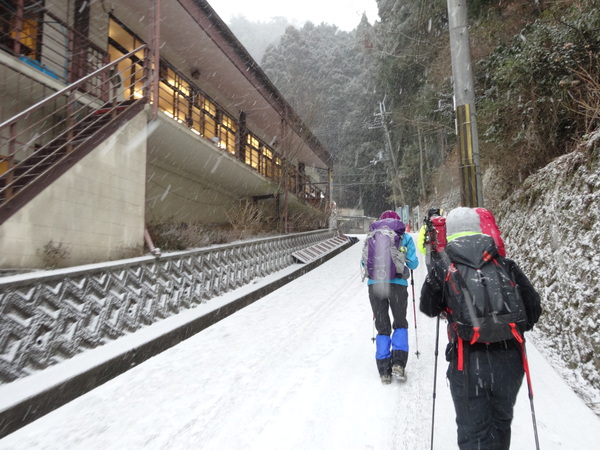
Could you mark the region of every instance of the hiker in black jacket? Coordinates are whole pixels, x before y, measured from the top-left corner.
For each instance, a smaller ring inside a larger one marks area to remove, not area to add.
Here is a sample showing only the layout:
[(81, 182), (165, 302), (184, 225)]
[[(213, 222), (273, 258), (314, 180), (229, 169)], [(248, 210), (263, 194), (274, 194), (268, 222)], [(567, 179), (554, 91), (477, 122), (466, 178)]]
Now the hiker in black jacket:
[[(517, 287), (524, 310), (517, 335), (532, 328), (541, 314), (540, 297), (527, 278), (514, 261), (500, 256), (492, 238), (481, 233), (479, 216), (474, 209), (462, 207), (451, 210), (446, 221), (448, 240), (443, 259), (436, 260), (422, 287), (420, 302), (421, 311), (432, 318), (441, 314), (447, 316), (450, 341), (446, 350), (446, 358), (449, 362), (447, 373), (456, 414), (457, 432), (457, 442), (461, 450), (504, 450), (510, 447), (513, 407), (524, 376), (523, 345), (511, 336), (503, 340), (490, 339), (493, 343), (475, 341), (479, 332), (479, 327), (469, 328), (474, 338), (461, 339), (459, 335), (466, 333), (453, 315), (451, 304), (457, 317), (458, 304), (453, 300), (458, 297), (471, 299), (473, 304), (482, 296), (481, 291), (472, 293), (471, 278), (483, 277), (482, 286), (488, 286), (497, 277), (488, 275), (487, 282), (479, 269), (488, 261), (504, 266)], [(467, 280), (457, 284), (450, 272), (472, 270)], [(518, 300), (514, 287), (511, 294)], [(494, 266), (488, 266), (487, 270), (495, 271)], [(510, 334), (517, 327), (508, 328)], [(485, 292), (488, 297), (497, 294)]]

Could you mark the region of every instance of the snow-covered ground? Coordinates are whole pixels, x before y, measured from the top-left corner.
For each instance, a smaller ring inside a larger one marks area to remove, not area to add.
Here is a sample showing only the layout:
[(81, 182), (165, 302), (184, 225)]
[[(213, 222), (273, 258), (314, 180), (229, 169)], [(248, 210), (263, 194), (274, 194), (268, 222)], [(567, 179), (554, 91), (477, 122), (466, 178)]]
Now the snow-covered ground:
[[(372, 318), (365, 284), (361, 283), (358, 263), (362, 247), (359, 243), (307, 274), (187, 340), (8, 436), (0, 441), (0, 449), (375, 449), (430, 449), (436, 321), (417, 312), (417, 326), (414, 326), (411, 289), (409, 311), (411, 350), (406, 383), (381, 384), (375, 367)], [(528, 350), (532, 375), (538, 431), (541, 449), (596, 449), (600, 440), (600, 420), (566, 384), (530, 343)], [(456, 437), (453, 408), (445, 378), (446, 363), (443, 358), (445, 334), (442, 330), (440, 337), (434, 443), (435, 449), (454, 449)], [(529, 400), (525, 384), (518, 398), (513, 425), (513, 449), (535, 449)], [(416, 309), (425, 269), (422, 264), (415, 272)], [(420, 357), (415, 356), (417, 340)]]

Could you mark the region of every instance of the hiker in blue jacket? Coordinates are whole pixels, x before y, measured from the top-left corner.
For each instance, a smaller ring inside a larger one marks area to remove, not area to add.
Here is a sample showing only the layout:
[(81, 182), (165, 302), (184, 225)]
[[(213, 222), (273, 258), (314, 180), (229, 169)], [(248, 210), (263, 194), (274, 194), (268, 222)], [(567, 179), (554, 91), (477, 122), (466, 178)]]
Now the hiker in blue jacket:
[[(410, 276), (410, 270), (416, 269), (418, 265), (418, 259), (414, 242), (411, 236), (405, 232), (405, 226), (395, 211), (385, 211), (375, 223), (371, 224), (370, 232), (366, 239), (361, 263), (368, 279), (368, 289), (377, 335), (375, 339), (376, 347), (376, 365), (383, 384), (390, 384), (393, 376), (402, 382), (406, 380), (405, 368), (407, 363), (409, 347), (408, 338), (407, 306), (408, 302), (408, 284), (407, 280)], [(372, 235), (377, 230), (390, 235), (386, 242), (393, 240), (394, 245), (382, 252), (373, 251), (377, 246), (369, 243)], [(374, 265), (376, 265), (374, 253), (388, 260), (391, 251), (392, 269), (385, 271), (385, 275), (381, 275), (381, 270), (377, 271)], [(393, 324), (390, 320), (389, 312), (390, 308), (393, 316)]]
[[(443, 258), (436, 260), (421, 289), (420, 310), (431, 318), (442, 314), (448, 319), (449, 341), (446, 351), (446, 358), (449, 363), (447, 374), (456, 414), (457, 442), (460, 450), (508, 450), (510, 446), (514, 404), (524, 376), (524, 345), (515, 338), (500, 340), (481, 341), (475, 338), (470, 342), (457, 335), (465, 323), (456, 321), (454, 316), (459, 314), (460, 308), (448, 306), (459, 292), (466, 292), (461, 298), (472, 299), (470, 305), (472, 311), (486, 295), (472, 295), (474, 281), (465, 280), (463, 285), (455, 283), (458, 278), (452, 275), (460, 271), (455, 264), (464, 265), (477, 269), (478, 278), (483, 286), (495, 286), (494, 279), (483, 275), (483, 261), (506, 267), (513, 283), (513, 289), (518, 288), (526, 317), (522, 332), (533, 328), (541, 313), (540, 297), (528, 279), (514, 261), (500, 255), (493, 238), (481, 233), (480, 218), (475, 209), (463, 207), (451, 210), (447, 217), (446, 226), (448, 236)], [(487, 290), (487, 304), (498, 305)], [(487, 326), (482, 320), (480, 326), (472, 329), (478, 333)], [(502, 293), (504, 301), (508, 301), (508, 292), (498, 292), (496, 296)]]

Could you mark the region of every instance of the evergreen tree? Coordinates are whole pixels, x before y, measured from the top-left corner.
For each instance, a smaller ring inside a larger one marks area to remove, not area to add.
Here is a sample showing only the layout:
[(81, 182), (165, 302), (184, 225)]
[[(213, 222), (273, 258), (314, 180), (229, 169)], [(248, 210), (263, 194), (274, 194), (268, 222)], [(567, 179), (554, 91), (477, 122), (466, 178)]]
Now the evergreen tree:
[(364, 16), (357, 29), (351, 32), (340, 31), (337, 27), (325, 24), (316, 26), (309, 22), (300, 29), (289, 27), (279, 43), (269, 48), (265, 55), (262, 66), (266, 73), (335, 159), (334, 176), (334, 198), (340, 207), (363, 208), (368, 215), (376, 215), (383, 209), (389, 208), (390, 186), (386, 176), (387, 170), (382, 160), (376, 156), (384, 149), (384, 140), (381, 131), (372, 129), (373, 117), (377, 104), (375, 88), (377, 77), (377, 62), (373, 57), (373, 29)]
[(290, 25), (287, 19), (283, 17), (274, 17), (265, 22), (251, 22), (243, 16), (233, 16), (229, 24), (229, 27), (253, 58), (260, 63), (267, 48), (272, 44), (278, 42), (288, 26)]

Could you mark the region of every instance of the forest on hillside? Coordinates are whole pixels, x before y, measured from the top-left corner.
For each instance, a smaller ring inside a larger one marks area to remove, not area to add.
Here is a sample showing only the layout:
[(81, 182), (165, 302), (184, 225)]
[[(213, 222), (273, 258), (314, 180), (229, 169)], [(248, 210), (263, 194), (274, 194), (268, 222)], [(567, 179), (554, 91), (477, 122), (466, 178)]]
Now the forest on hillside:
[(286, 18), (278, 16), (273, 17), (266, 21), (254, 22), (241, 15), (238, 15), (231, 18), (228, 24), (229, 27), (244, 46), (253, 59), (257, 61), (261, 61), (267, 48), (272, 44), (278, 41), (285, 32), (288, 27), (293, 25)]
[[(457, 186), (458, 178), (447, 4), (446, 0), (377, 0), (380, 20), (371, 25), (365, 18), (353, 32), (345, 32), (332, 25), (307, 23), (302, 28), (288, 27), (279, 41), (266, 50), (260, 66), (335, 158), (333, 195), (339, 207), (363, 208), (368, 216), (391, 207), (436, 203)], [(579, 142), (600, 126), (600, 0), (577, 1), (513, 0), (471, 0), (467, 2), (472, 59), (474, 66), (480, 159), (483, 171), (494, 175), (484, 178), (485, 206), (494, 207), (528, 176), (559, 156), (573, 151)]]

